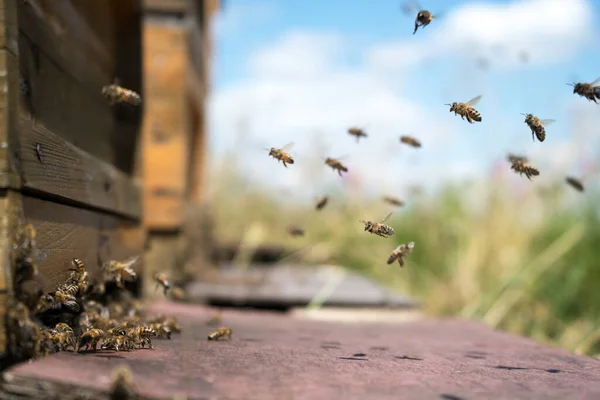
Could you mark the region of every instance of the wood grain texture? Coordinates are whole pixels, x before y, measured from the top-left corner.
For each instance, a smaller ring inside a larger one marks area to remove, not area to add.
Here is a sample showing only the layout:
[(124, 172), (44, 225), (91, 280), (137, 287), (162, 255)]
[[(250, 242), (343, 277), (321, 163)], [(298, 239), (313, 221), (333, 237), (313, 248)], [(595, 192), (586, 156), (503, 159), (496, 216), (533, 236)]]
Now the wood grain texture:
[(4, 88), (0, 93), (0, 186), (5, 187), (19, 184), (15, 181), (13, 172), (17, 167), (17, 161), (15, 156), (10, 150), (10, 144), (14, 142), (17, 134), (17, 114), (19, 93), (18, 63), (17, 58), (10, 52), (6, 50), (0, 50), (0, 87)]
[(114, 213), (135, 219), (140, 219), (142, 212), (141, 189), (131, 178), (111, 165), (100, 160), (56, 135), (42, 125), (21, 117), (19, 121), (20, 136), (19, 141), (19, 157), (21, 161), (20, 175), (22, 187), (41, 191), (45, 193), (58, 196)]
[(17, 41), (17, 6), (15, 0), (0, 0), (0, 49), (5, 49), (9, 51), (14, 55), (18, 54)]
[(144, 181), (144, 224), (148, 229), (163, 230), (179, 229), (182, 222), (189, 161), (189, 133), (187, 127), (186, 80), (187, 57), (185, 44), (186, 32), (183, 26), (146, 21), (144, 27), (144, 64), (145, 78), (144, 87), (146, 110), (142, 134), (144, 157), (143, 171)]
[[(80, 11), (82, 6), (76, 9), (70, 1), (36, 0), (18, 1), (18, 21), (19, 31), (33, 43), (57, 65), (91, 93), (99, 92), (102, 86), (112, 81), (115, 63), (114, 52), (111, 53), (110, 43), (111, 37), (102, 37), (98, 31), (92, 29)], [(113, 27), (110, 13), (97, 12), (92, 16), (96, 21), (96, 26), (103, 25), (109, 27)], [(102, 1), (103, 6), (110, 9), (110, 1)], [(92, 5), (98, 2), (78, 2)]]
[(182, 13), (186, 12), (189, 6), (189, 0), (143, 0), (143, 7), (145, 12), (149, 11), (169, 13)]
[(110, 137), (115, 125), (111, 109), (100, 93), (100, 89), (95, 93), (88, 92), (77, 81), (67, 74), (38, 47), (24, 35), (19, 35), (20, 68), (22, 76), (29, 88), (28, 96), (22, 96), (22, 110), (54, 132), (75, 145), (109, 163), (114, 163), (115, 156)]
[[(138, 223), (120, 219), (116, 217), (42, 200), (28, 196), (20, 196), (23, 219), (23, 223), (32, 223), (37, 231), (37, 244), (42, 256), (38, 262), (41, 276), (41, 282), (45, 291), (52, 291), (68, 277), (69, 264), (74, 257), (80, 258), (86, 265), (92, 276), (100, 277), (99, 261), (110, 259), (123, 259), (127, 257), (142, 253), (145, 238), (144, 232)], [(134, 270), (141, 271), (142, 264), (138, 263)]]

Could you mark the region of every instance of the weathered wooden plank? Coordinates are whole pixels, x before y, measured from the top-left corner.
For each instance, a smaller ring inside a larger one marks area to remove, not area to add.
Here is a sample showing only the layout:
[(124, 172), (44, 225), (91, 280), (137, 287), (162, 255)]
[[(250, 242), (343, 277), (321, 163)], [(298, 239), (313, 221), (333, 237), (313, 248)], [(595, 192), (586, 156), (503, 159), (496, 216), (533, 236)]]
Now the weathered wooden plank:
[[(41, 282), (45, 291), (52, 291), (69, 276), (67, 269), (72, 258), (77, 257), (84, 261), (92, 276), (100, 277), (99, 260), (114, 259), (121, 259), (134, 255), (142, 253), (145, 238), (143, 230), (138, 223), (99, 213), (55, 203), (28, 196), (20, 196), (23, 218), (23, 223), (32, 223), (37, 231), (37, 245), (42, 255), (42, 259), (38, 261), (41, 277)], [(139, 262), (135, 269), (140, 272), (142, 266)]]
[(17, 107), (19, 95), (18, 66), (17, 58), (10, 52), (6, 50), (0, 50), (0, 87), (4, 88), (0, 93), (0, 186), (4, 187), (16, 184), (12, 178), (11, 173), (16, 168), (14, 155), (10, 150), (9, 146), (14, 140), (17, 134)]
[[(98, 33), (89, 27), (88, 22), (73, 5), (70, 1), (36, 0), (18, 1), (18, 24), (20, 32), (42, 52), (46, 54), (59, 68), (64, 70), (90, 93), (99, 92), (102, 86), (112, 81), (114, 70), (115, 60), (106, 38), (99, 37)], [(95, 13), (96, 25), (112, 26), (110, 14), (102, 13)], [(102, 1), (105, 7), (109, 5), (109, 1)]]
[(143, 128), (144, 170), (144, 223), (147, 228), (162, 230), (176, 229), (181, 226), (189, 163), (189, 133), (187, 129), (186, 78), (187, 63), (185, 42), (186, 34), (184, 26), (145, 21), (144, 30), (144, 67), (145, 75), (144, 88), (146, 107), (146, 115)]
[(141, 218), (142, 211), (141, 188), (128, 176), (111, 165), (102, 161), (73, 145), (64, 139), (56, 135), (42, 125), (21, 117), (19, 121), (20, 138), (19, 142), (20, 170), (21, 181), (24, 188), (38, 190), (48, 194), (54, 195), (136, 219)]
[(19, 60), (22, 78), (28, 87), (28, 93), (21, 96), (23, 112), (31, 118), (41, 122), (49, 129), (75, 145), (109, 163), (113, 163), (114, 159), (112, 144), (110, 138), (115, 125), (110, 107), (101, 97), (100, 90), (95, 94), (89, 93), (75, 80), (58, 67), (48, 56), (23, 35), (19, 35), (19, 45), (20, 55)]
[(15, 55), (18, 54), (17, 37), (17, 6), (15, 0), (0, 0), (0, 49), (6, 49)]

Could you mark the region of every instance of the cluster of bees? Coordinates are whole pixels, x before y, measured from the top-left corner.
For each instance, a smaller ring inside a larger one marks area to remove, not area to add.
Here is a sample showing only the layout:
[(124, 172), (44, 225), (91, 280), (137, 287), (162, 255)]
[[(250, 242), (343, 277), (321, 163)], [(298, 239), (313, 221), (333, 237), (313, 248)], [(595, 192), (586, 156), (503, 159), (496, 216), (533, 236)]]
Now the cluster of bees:
[(171, 333), (178, 333), (182, 330), (174, 317), (147, 315), (141, 305), (125, 287), (125, 283), (138, 279), (132, 267), (138, 260), (138, 255), (122, 261), (109, 260), (102, 263), (103, 279), (91, 279), (84, 263), (76, 258), (72, 260), (70, 268), (66, 268), (70, 276), (51, 293), (43, 293), (39, 279), (39, 273), (36, 263), (37, 256), (36, 231), (32, 224), (27, 224), (21, 228), (13, 248), (12, 258), (14, 267), (14, 298), (9, 307), (7, 315), (8, 349), (14, 361), (38, 358), (52, 353), (71, 349), (76, 352), (89, 350), (96, 351), (100, 343), (100, 350), (128, 351), (147, 347), (152, 348), (152, 339), (171, 339)]

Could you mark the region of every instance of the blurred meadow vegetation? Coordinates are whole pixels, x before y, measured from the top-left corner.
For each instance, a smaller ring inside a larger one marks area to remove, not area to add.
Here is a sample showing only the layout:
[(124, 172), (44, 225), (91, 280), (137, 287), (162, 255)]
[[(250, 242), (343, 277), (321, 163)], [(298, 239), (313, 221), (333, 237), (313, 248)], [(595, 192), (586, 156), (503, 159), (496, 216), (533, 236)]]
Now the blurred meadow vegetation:
[[(211, 200), (218, 240), (238, 240), (255, 245), (274, 244), (305, 249), (297, 254), (304, 263), (327, 263), (338, 264), (364, 274), (391, 289), (403, 292), (420, 300), (427, 316), (459, 316), (483, 321), (491, 327), (530, 337), (545, 344), (596, 357), (600, 356), (600, 268), (596, 258), (600, 243), (600, 193), (586, 186), (586, 192), (578, 193), (565, 183), (564, 176), (557, 177), (549, 187), (508, 172), (508, 177), (490, 176), (486, 183), (449, 183), (434, 194), (412, 194), (402, 199), (407, 203), (401, 207), (393, 207), (379, 199), (364, 201), (355, 192), (329, 191), (329, 202), (323, 210), (316, 211), (313, 204), (300, 208), (240, 177), (234, 166), (211, 173)], [(365, 233), (359, 219), (379, 219), (392, 210), (396, 211), (388, 222), (397, 233), (388, 239)], [(397, 263), (386, 265), (387, 257), (396, 246), (410, 241), (416, 242), (415, 249), (402, 270)], [(305, 237), (290, 237), (285, 229), (294, 223), (306, 229)], [(473, 204), (473, 197), (484, 200), (478, 205)]]

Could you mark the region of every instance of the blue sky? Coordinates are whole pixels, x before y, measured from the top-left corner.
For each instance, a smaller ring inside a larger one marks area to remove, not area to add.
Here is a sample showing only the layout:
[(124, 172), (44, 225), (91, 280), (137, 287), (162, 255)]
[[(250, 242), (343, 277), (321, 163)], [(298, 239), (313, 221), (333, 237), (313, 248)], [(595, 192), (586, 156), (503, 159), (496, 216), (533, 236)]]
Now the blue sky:
[[(442, 16), (412, 36), (414, 17), (402, 14), (401, 1), (331, 0), (228, 0), (216, 20), (210, 129), (214, 163), (227, 148), (245, 146), (244, 157), (239, 163), (246, 171), (251, 165), (256, 175), (269, 174), (273, 183), (303, 184), (309, 177), (298, 171), (272, 171), (278, 164), (261, 152), (263, 147), (278, 147), (294, 140), (299, 157), (314, 149), (315, 131), (324, 135), (331, 156), (348, 155), (354, 167), (361, 169), (361, 178), (395, 186), (412, 183), (404, 177), (410, 174), (414, 179), (435, 181), (480, 175), (495, 161), (502, 159), (507, 151), (527, 154), (548, 171), (568, 170), (576, 175), (584, 173), (583, 160), (597, 154), (600, 134), (600, 106), (573, 95), (566, 83), (575, 80), (591, 81), (600, 76), (600, 2), (581, 0), (462, 1), (420, 0), (424, 7)], [(484, 97), (476, 108), (483, 114), (483, 123), (471, 125), (450, 114), (444, 103), (465, 101), (481, 93)], [(557, 120), (548, 129), (545, 143), (533, 143), (520, 112)], [(342, 128), (349, 125), (365, 126), (371, 136), (358, 147)], [(399, 146), (397, 136), (410, 133), (423, 139), (425, 147), (417, 152)], [(240, 117), (250, 125), (243, 138), (235, 135)], [(336, 176), (323, 172), (323, 184), (334, 182)], [(488, 71), (478, 67), (480, 57), (490, 62)], [(519, 53), (528, 52), (529, 62), (520, 62)]]

